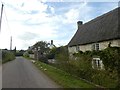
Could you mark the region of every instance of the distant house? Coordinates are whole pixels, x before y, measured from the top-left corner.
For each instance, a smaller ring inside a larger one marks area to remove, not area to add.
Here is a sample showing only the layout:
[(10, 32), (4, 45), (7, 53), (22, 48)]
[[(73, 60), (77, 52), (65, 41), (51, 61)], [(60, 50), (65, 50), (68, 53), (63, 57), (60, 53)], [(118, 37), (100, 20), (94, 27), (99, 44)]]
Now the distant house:
[(102, 50), (108, 47), (109, 46), (113, 46), (120, 47), (120, 28), (118, 28), (119, 24), (118, 21), (119, 17), (118, 19), (118, 15), (120, 12), (120, 8), (117, 8), (107, 13), (92, 20), (84, 24), (80, 21), (77, 22), (78, 26), (78, 30), (77, 31), (71, 40), (68, 44), (68, 49), (69, 53), (75, 53), (79, 51), (83, 51), (84, 52), (90, 50), (88, 51), (97, 50)]
[(50, 49), (52, 49), (56, 47), (53, 43), (53, 40), (51, 40), (51, 42), (49, 46)]
[(29, 53), (29, 57), (34, 59), (33, 46), (29, 46), (26, 52), (28, 55)]

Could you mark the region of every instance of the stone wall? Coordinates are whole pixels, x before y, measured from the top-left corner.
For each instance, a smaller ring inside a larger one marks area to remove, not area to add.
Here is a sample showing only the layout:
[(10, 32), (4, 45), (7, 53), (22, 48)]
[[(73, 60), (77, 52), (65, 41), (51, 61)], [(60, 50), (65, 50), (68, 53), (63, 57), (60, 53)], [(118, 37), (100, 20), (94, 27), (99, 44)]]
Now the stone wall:
[[(81, 51), (85, 52), (86, 51), (92, 51), (93, 49), (92, 48), (93, 44), (94, 44), (96, 43), (92, 43), (90, 44), (82, 45), (69, 47), (68, 48), (69, 53), (76, 53), (80, 50)], [(116, 40), (112, 40), (100, 42), (98, 43), (99, 45), (99, 50), (102, 50), (108, 47), (109, 43), (113, 48), (114, 46), (119, 47), (120, 47), (120, 39)], [(77, 51), (77, 47), (79, 47), (79, 50), (78, 49)], [(110, 43), (111, 43), (112, 44), (110, 44)]]

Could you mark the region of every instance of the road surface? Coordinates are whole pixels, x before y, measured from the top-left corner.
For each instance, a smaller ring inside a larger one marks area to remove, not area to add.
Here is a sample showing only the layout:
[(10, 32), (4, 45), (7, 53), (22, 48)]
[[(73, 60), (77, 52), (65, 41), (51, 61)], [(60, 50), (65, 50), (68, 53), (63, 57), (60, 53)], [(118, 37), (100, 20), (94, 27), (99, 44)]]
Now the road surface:
[(3, 65), (2, 70), (3, 68), (2, 73), (3, 71), (2, 76), (2, 88), (59, 88), (59, 86), (49, 78), (42, 72), (35, 67), (31, 62), (32, 61), (26, 60), (22, 57), (16, 57), (16, 60), (14, 60)]

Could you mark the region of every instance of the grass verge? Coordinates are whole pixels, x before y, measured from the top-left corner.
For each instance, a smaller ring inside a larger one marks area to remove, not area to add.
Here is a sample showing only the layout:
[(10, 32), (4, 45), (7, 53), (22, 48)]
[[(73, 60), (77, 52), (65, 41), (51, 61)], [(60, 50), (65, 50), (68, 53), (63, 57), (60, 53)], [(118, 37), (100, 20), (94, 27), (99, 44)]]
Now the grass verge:
[(46, 74), (57, 83), (63, 87), (64, 88), (97, 88), (97, 87), (91, 84), (77, 78), (72, 76), (69, 74), (65, 72), (50, 65), (43, 63), (39, 61), (38, 61), (34, 63), (36, 66)]

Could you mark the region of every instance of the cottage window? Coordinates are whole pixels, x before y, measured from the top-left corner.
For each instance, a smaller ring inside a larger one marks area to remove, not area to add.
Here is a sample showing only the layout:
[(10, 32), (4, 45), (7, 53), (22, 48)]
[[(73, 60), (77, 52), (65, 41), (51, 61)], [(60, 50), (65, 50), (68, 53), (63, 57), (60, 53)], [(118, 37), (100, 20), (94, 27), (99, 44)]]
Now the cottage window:
[(96, 43), (92, 45), (92, 50), (99, 50), (99, 43)]
[(96, 50), (99, 50), (99, 45), (100, 44), (96, 43)]
[(101, 58), (93, 58), (92, 61), (92, 68), (95, 69), (101, 70), (104, 69), (104, 64), (103, 66), (102, 60), (99, 59)]

